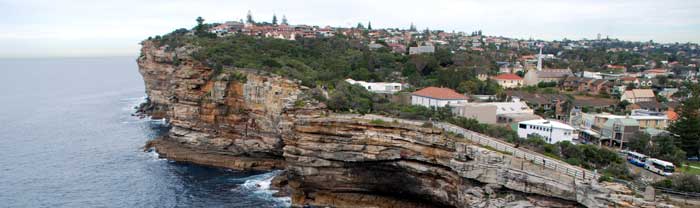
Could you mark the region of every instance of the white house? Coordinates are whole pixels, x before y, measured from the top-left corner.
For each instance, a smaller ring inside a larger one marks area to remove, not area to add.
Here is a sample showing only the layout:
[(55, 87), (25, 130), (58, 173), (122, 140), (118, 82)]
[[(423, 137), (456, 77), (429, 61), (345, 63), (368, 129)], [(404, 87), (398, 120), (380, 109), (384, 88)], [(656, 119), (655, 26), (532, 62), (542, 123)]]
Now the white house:
[(351, 84), (356, 84), (360, 85), (369, 91), (375, 93), (379, 93), (392, 94), (400, 91), (403, 89), (403, 85), (401, 83), (379, 82), (373, 82), (357, 81), (349, 78), (345, 80), (345, 81)]
[(544, 138), (547, 143), (553, 144), (562, 141), (572, 141), (574, 137), (574, 128), (566, 124), (560, 122), (547, 120), (543, 119), (539, 119), (535, 120), (531, 120), (519, 122), (517, 132), (519, 137), (524, 138), (531, 134), (535, 134), (540, 136)]
[(603, 77), (601, 73), (599, 72), (593, 72), (587, 71), (583, 71), (582, 76), (582, 77), (586, 78), (599, 79), (603, 79)]
[(412, 93), (411, 96), (411, 105), (419, 105), (431, 108), (439, 107), (452, 106), (467, 103), (467, 97), (454, 91), (454, 90), (448, 88), (428, 87)]

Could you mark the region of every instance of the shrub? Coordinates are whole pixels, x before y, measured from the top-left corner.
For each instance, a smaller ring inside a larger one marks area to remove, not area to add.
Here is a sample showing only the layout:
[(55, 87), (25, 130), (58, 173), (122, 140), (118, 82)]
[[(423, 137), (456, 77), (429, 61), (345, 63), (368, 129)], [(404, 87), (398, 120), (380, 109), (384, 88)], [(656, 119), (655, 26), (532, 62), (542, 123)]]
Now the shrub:
[(654, 186), (672, 189), (672, 190), (686, 192), (696, 192), (696, 193), (700, 192), (700, 180), (697, 175), (687, 174), (678, 173), (668, 178), (653, 184)]
[(348, 111), (362, 113), (362, 114), (371, 112), (373, 103), (372, 99), (373, 95), (364, 88), (358, 85), (352, 85), (344, 81), (339, 81), (334, 90), (330, 94), (330, 98), (327, 103), (329, 108), (335, 111), (341, 111), (345, 112)]
[(633, 180), (635, 177), (629, 170), (625, 163), (611, 163), (610, 165), (603, 169), (602, 173), (605, 176), (617, 178), (624, 180)]
[(379, 125), (387, 123), (383, 120), (381, 119), (374, 119), (369, 122), (372, 124)]

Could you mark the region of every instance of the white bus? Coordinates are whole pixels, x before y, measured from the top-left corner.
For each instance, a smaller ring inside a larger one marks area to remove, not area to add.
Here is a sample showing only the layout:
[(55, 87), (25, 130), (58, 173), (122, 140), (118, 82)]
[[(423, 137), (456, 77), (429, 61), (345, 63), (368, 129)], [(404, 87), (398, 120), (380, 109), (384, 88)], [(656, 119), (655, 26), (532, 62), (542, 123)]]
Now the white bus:
[(646, 161), (648, 158), (649, 157), (643, 154), (631, 151), (628, 151), (626, 157), (629, 162), (634, 165), (640, 167), (645, 167), (646, 165)]
[(675, 167), (672, 163), (665, 161), (653, 158), (647, 160), (645, 168), (650, 171), (656, 173), (660, 175), (668, 176), (672, 175), (675, 169)]

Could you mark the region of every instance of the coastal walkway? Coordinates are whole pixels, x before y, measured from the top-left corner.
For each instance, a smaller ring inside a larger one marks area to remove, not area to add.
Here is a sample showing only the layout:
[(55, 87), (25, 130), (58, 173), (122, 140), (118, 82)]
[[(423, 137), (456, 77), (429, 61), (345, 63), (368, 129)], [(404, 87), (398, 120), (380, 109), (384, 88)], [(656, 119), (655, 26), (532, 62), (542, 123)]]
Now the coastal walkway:
[[(598, 179), (599, 175), (593, 172), (580, 167), (574, 166), (559, 160), (548, 157), (539, 153), (522, 148), (515, 148), (513, 144), (469, 130), (460, 127), (446, 122), (436, 122), (432, 121), (432, 126), (458, 135), (462, 135), (465, 139), (485, 147), (489, 147), (503, 153), (511, 154), (513, 157), (522, 159), (558, 173), (570, 176), (576, 179), (585, 181)], [(421, 126), (427, 122), (402, 119), (370, 114), (364, 115), (345, 114), (340, 117), (354, 118), (370, 120), (382, 120), (386, 122), (396, 122), (405, 124)]]

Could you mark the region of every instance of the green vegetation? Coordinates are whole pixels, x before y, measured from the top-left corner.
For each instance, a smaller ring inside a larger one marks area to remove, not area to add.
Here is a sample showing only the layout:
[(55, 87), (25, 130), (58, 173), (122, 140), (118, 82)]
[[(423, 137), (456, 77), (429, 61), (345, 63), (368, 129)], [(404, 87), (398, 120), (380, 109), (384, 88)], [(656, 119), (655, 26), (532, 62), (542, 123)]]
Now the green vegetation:
[(372, 112), (374, 106), (376, 102), (380, 101), (378, 97), (376, 97), (371, 93), (364, 88), (359, 85), (353, 85), (343, 81), (339, 81), (336, 85), (336, 89), (331, 92), (328, 99), (327, 104), (329, 108), (335, 111), (348, 112), (359, 113), (363, 114)]
[[(428, 86), (440, 86), (449, 87), (464, 92), (479, 94), (496, 94), (501, 92), (500, 86), (493, 82), (476, 80), (475, 70), (480, 69), (492, 70), (496, 68), (494, 58), (473, 52), (462, 52), (454, 53), (446, 46), (437, 47), (435, 53), (406, 56), (402, 54), (395, 53), (386, 47), (370, 51), (365, 41), (349, 38), (341, 35), (327, 38), (307, 38), (297, 37), (296, 41), (249, 36), (240, 34), (220, 37), (206, 31), (213, 25), (204, 23), (204, 19), (200, 17), (192, 31), (194, 35), (189, 35), (188, 29), (179, 29), (166, 35), (150, 39), (158, 46), (166, 46), (166, 50), (170, 51), (176, 48), (186, 46), (197, 49), (191, 56), (213, 68), (252, 68), (266, 71), (299, 80), (306, 86), (313, 87), (320, 86), (334, 89), (337, 81), (347, 78), (368, 81), (405, 81), (417, 88)], [(247, 21), (255, 23), (249, 14)]]
[[(453, 117), (449, 109), (443, 108), (432, 109), (419, 106), (401, 105), (371, 93), (359, 86), (349, 84), (341, 80), (348, 78), (367, 81), (395, 81), (408, 82), (413, 89), (428, 86), (441, 86), (451, 88), (463, 93), (497, 95), (502, 95), (503, 89), (491, 80), (482, 81), (476, 78), (477, 71), (495, 72), (495, 60), (513, 61), (521, 55), (533, 54), (530, 49), (510, 49), (503, 47), (497, 48), (491, 44), (483, 47), (486, 51), (458, 51), (453, 43), (437, 47), (435, 53), (406, 56), (392, 52), (386, 47), (370, 51), (365, 40), (349, 38), (341, 35), (327, 38), (307, 38), (297, 37), (296, 41), (238, 35), (219, 37), (207, 31), (214, 25), (206, 24), (204, 18), (198, 17), (196, 26), (191, 30), (179, 29), (163, 36), (157, 36), (148, 40), (157, 46), (165, 46), (165, 51), (172, 51), (178, 48), (196, 49), (191, 57), (213, 68), (212, 78), (233, 68), (253, 68), (264, 72), (277, 74), (301, 81), (302, 85), (313, 88), (309, 96), (296, 102), (294, 106), (303, 106), (311, 100), (325, 102), (331, 110), (338, 112), (373, 113), (408, 119), (444, 121), (481, 133), (515, 143), (569, 163), (591, 169), (599, 169), (606, 175), (624, 178), (630, 174), (620, 164), (624, 163), (614, 152), (589, 145), (573, 145), (569, 143), (548, 144), (539, 138), (518, 139), (517, 134), (510, 128), (479, 123), (473, 119)], [(646, 138), (642, 136), (629, 145), (635, 149), (653, 156), (679, 164), (683, 162), (684, 156), (700, 156), (700, 96), (700, 86), (690, 85), (677, 94), (691, 95), (677, 110), (680, 119), (669, 127), (674, 137)], [(594, 45), (589, 49), (578, 48), (560, 51), (544, 51), (550, 53), (562, 52), (558, 59), (544, 62), (547, 67), (602, 71), (604, 66), (611, 63), (627, 66), (631, 72), (630, 65), (641, 64), (649, 60), (657, 62), (678, 60), (682, 58), (661, 48), (643, 54), (624, 51), (606, 51), (606, 47), (630, 47), (633, 43), (618, 42)], [(536, 86), (524, 87), (524, 91), (542, 93), (558, 93), (555, 83), (541, 83)], [(227, 78), (245, 82), (246, 76), (231, 72)], [(622, 113), (629, 103), (622, 101), (617, 107)], [(181, 65), (180, 57), (174, 56), (173, 65)], [(257, 24), (249, 13), (246, 19), (250, 24)], [(660, 76), (659, 82), (666, 83), (668, 79)], [(419, 42), (412, 42), (407, 45), (418, 46)], [(328, 100), (322, 90), (328, 90)], [(287, 19), (283, 17), (282, 24), (287, 24)], [(366, 28), (361, 23), (357, 28)], [(274, 15), (273, 24), (277, 22)]]
[[(463, 93), (482, 95), (493, 95), (502, 94), (503, 90), (500, 85), (490, 80), (484, 81), (479, 80), (475, 78), (471, 78), (461, 82), (459, 84), (456, 88), (457, 91)], [(449, 76), (448, 74), (444, 76)]]
[(448, 122), (466, 129), (470, 130), (487, 135), (493, 137), (500, 138), (512, 143), (518, 139), (517, 132), (506, 126), (494, 125), (480, 123), (476, 120), (471, 118), (457, 117), (452, 117), (447, 120)]
[(685, 152), (687, 156), (700, 156), (700, 85), (694, 84), (689, 84), (686, 86), (690, 93), (691, 97), (682, 102), (682, 105), (676, 111), (680, 118), (670, 126), (669, 129), (673, 134), (677, 135), (677, 140), (675, 140), (676, 145), (681, 148)]
[(656, 158), (674, 163), (675, 165), (679, 167), (685, 162), (686, 158), (686, 154), (683, 150), (676, 146), (676, 138), (670, 136), (664, 135), (651, 138), (651, 136), (645, 133), (640, 132), (627, 144), (630, 150), (644, 154), (650, 157)]
[(374, 119), (370, 121), (371, 124), (380, 125), (387, 123), (383, 120), (381, 119)]
[(687, 174), (689, 174), (700, 175), (700, 162), (687, 162), (681, 167), (677, 168), (677, 171)]
[(696, 175), (684, 174), (676, 174), (668, 178), (653, 184), (654, 186), (659, 187), (671, 189), (676, 191), (689, 192), (700, 192), (700, 180)]
[(546, 142), (543, 138), (538, 135), (529, 135), (527, 139), (518, 142), (526, 148), (535, 151), (556, 159), (562, 160), (570, 164), (592, 170), (594, 169), (601, 170), (602, 175), (605, 176), (602, 180), (606, 180), (606, 178), (617, 178), (627, 180), (631, 180), (637, 176), (632, 175), (625, 165), (625, 160), (612, 150), (607, 149), (588, 144), (581, 144), (575, 145), (567, 141), (550, 144)]

